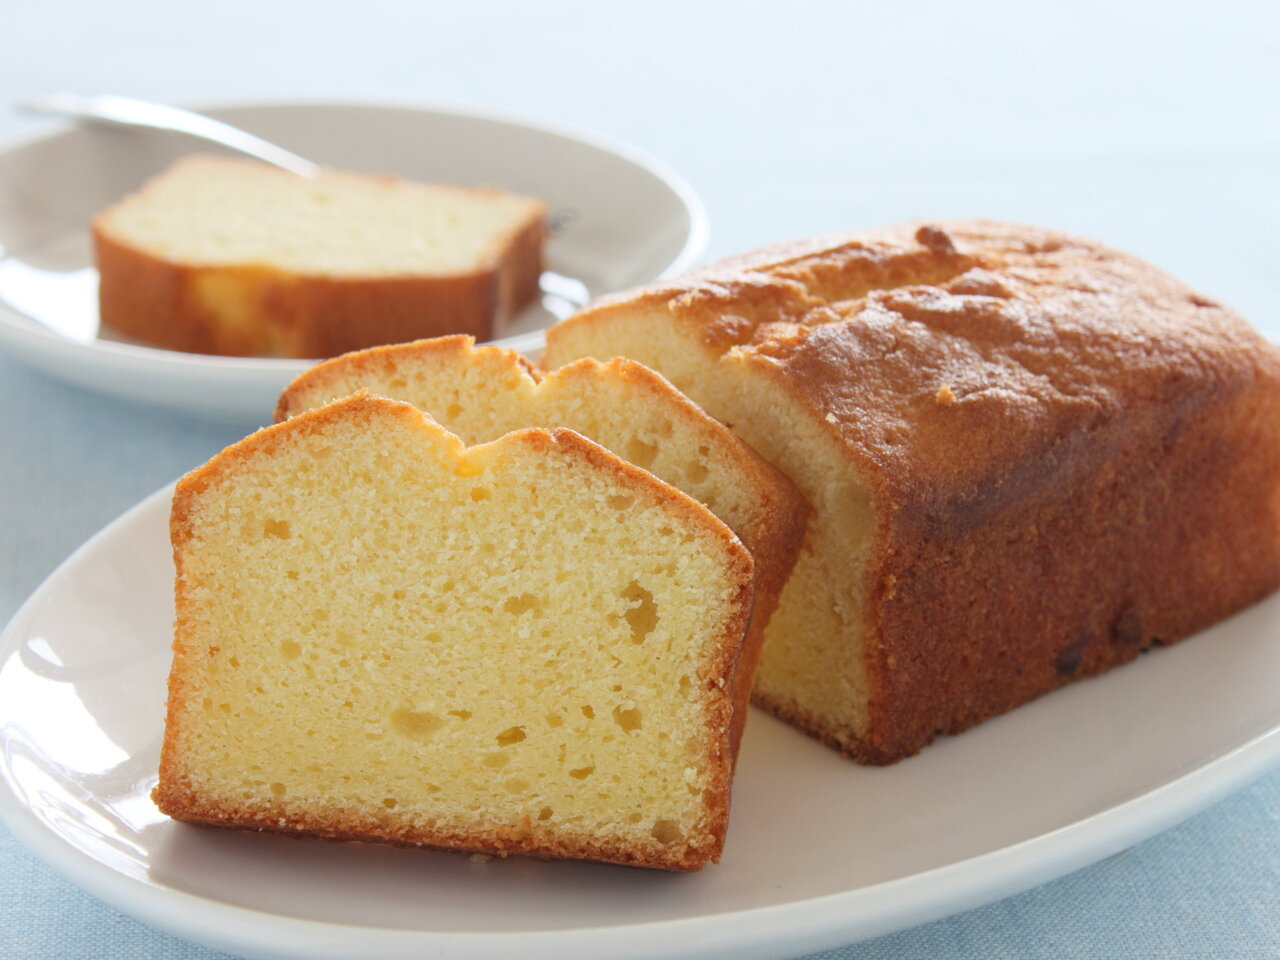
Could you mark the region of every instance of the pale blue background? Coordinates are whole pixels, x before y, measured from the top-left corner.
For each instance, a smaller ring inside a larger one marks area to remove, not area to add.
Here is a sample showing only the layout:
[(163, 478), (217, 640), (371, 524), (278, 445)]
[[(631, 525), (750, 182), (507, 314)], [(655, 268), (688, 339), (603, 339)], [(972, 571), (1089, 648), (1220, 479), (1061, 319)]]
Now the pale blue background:
[[(1280, 4), (1275, 3), (919, 3), (420, 3), (115, 2), (15, 3), (0, 15), (0, 139), (48, 127), (8, 112), (6, 100), (63, 89), (174, 99), (274, 95), (440, 99), (520, 111), (604, 133), (658, 155), (686, 176), (708, 204), (712, 257), (783, 238), (919, 216), (980, 215), (1035, 221), (1098, 236), (1147, 257), (1239, 308), (1272, 336), (1280, 336)], [(823, 955), (828, 958), (1259, 958), (1280, 956), (1280, 773), (1274, 773), (1172, 831), (1048, 886), (945, 921)], [(0, 622), (77, 546), (121, 511), (233, 440), (242, 432), (87, 394), (0, 357)], [(56, 877), (0, 830), (0, 958), (206, 958), (216, 956), (122, 917)]]

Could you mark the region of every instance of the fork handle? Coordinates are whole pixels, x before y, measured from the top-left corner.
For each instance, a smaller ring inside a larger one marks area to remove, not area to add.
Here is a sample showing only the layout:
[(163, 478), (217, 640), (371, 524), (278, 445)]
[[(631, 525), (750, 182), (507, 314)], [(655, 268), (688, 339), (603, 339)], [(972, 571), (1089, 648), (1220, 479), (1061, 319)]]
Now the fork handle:
[(70, 93), (58, 93), (17, 103), (18, 108), (28, 112), (59, 115), (87, 121), (130, 127), (141, 127), (181, 133), (223, 146), (308, 178), (315, 178), (320, 173), (320, 166), (280, 147), (237, 128), (197, 113), (173, 106), (113, 95), (84, 96)]

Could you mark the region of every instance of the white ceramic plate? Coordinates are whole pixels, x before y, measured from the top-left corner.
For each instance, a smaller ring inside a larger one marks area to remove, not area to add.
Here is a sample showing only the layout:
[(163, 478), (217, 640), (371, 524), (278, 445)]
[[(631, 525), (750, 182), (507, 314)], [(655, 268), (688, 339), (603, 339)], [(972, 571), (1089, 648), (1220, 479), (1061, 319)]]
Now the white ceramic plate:
[[(393, 174), (428, 181), (497, 186), (545, 198), (554, 219), (567, 220), (546, 245), (547, 270), (582, 285), (569, 300), (548, 295), (514, 321), (500, 342), (535, 356), (542, 350), (542, 328), (572, 310), (572, 300), (633, 286), (686, 269), (706, 245), (706, 215), (692, 190), (668, 168), (630, 148), (581, 132), (510, 116), (459, 109), (319, 103), (281, 103), (197, 108), (202, 112), (245, 129), (319, 163), (341, 169)], [(182, 136), (86, 125), (0, 150), (0, 255), (0, 285), (17, 292), (9, 306), (0, 303), (0, 347), (53, 375), (99, 391), (257, 426), (269, 421), (279, 390), (311, 361), (212, 357), (148, 348), (97, 328), (96, 287), (86, 226), (94, 213), (129, 192), (184, 153), (217, 149)], [(30, 317), (50, 313), (57, 330)], [(56, 306), (23, 310), (26, 300)]]
[(158, 759), (172, 614), (167, 489), (148, 499), (86, 544), (35, 593), (0, 638), (0, 811), (18, 838), (75, 883), (124, 912), (183, 937), (238, 954), (268, 958), (370, 958), (527, 956), (532, 958), (787, 957), (881, 934), (1012, 894), (1107, 856), (1210, 804), (1280, 761), (1280, 598), (1274, 598), (1181, 645), (1147, 654), (1139, 663), (1060, 691), (890, 768), (861, 768), (761, 713), (754, 713), (744, 742), (725, 857), (696, 875), (674, 875), (607, 866), (512, 859), (477, 863), (455, 854), (194, 828), (167, 821), (148, 800)]

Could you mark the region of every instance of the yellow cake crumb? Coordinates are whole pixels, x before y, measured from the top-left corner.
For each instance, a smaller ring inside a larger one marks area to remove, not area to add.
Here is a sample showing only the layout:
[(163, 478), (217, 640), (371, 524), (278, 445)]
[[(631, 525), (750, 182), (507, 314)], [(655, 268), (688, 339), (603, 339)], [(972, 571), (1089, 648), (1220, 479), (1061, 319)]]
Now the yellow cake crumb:
[(750, 613), (753, 561), (738, 539), (701, 504), (569, 430), (525, 429), (471, 448), (409, 404), (369, 395), (347, 398), (257, 432), (179, 482), (171, 524), (177, 573), (174, 662), (156, 802), (168, 815), (207, 824), (457, 848), (481, 854), (584, 858), (670, 869), (694, 869), (718, 857), (727, 821), (732, 701), (724, 686), (733, 675)]

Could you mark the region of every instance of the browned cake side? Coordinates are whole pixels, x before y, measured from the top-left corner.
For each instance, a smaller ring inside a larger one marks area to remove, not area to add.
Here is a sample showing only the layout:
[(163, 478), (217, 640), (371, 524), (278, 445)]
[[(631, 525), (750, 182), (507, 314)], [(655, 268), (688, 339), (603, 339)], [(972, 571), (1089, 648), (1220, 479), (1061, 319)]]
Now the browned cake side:
[(463, 275), (443, 277), (350, 278), (294, 275), (257, 267), (205, 267), (167, 260), (132, 247), (96, 230), (92, 239), (100, 273), (100, 313), (103, 324), (153, 346), (185, 352), (215, 355), (320, 358), (374, 345), (452, 333), (466, 333), (486, 340), (536, 296), (541, 268), (541, 226), (523, 231), (499, 266)]
[(1086, 240), (1026, 227), (984, 222), (902, 227), (774, 248), (701, 270), (686, 281), (615, 297), (552, 329), (546, 357), (550, 368), (581, 355), (625, 354), (660, 370), (792, 476), (816, 507), (806, 548), (816, 560), (798, 564), (768, 634), (757, 686), (758, 703), (865, 762), (890, 762), (1076, 678), (1097, 673), (1203, 628), (1266, 595), (1280, 584), (1280, 364), (1276, 350), (1232, 312), (1144, 263)]

